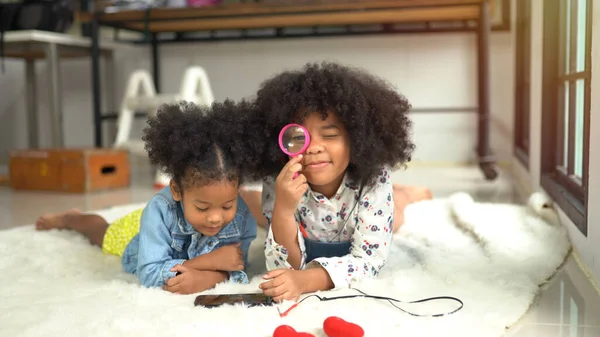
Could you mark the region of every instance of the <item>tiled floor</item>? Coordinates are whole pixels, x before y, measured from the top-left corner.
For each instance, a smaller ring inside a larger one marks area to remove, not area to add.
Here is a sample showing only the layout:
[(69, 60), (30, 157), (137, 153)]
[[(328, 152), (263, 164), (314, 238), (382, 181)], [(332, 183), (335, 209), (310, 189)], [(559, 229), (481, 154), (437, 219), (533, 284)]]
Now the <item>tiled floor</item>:
[[(544, 288), (539, 297), (525, 317), (507, 332), (507, 337), (600, 337), (600, 295), (578, 266), (573, 257), (570, 257), (564, 266)], [(153, 194), (150, 169), (146, 167), (134, 168), (132, 188), (122, 190), (84, 195), (68, 195), (53, 193), (21, 192), (15, 193), (7, 187), (0, 186), (0, 229), (33, 223), (41, 213), (59, 211), (68, 208), (78, 208), (82, 210), (96, 210), (116, 205), (147, 201)], [(424, 167), (412, 167), (405, 171), (396, 172), (393, 177), (395, 182), (414, 185), (425, 185), (431, 188), (436, 197), (445, 197), (454, 192), (461, 191), (470, 193), (477, 201), (519, 203), (519, 198), (509, 176), (502, 174), (495, 182), (486, 182), (477, 167), (430, 168)]]

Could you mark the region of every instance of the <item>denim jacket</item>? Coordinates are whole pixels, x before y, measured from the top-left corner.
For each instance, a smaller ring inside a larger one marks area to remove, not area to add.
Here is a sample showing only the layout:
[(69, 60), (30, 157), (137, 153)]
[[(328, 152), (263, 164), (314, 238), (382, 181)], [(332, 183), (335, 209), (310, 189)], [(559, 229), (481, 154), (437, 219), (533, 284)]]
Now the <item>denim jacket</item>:
[[(140, 231), (127, 246), (122, 257), (122, 265), (126, 272), (136, 274), (143, 286), (148, 287), (160, 287), (177, 274), (170, 269), (185, 261), (210, 252), (222, 246), (240, 242), (246, 267), (248, 263), (248, 252), (251, 242), (256, 238), (257, 232), (256, 222), (242, 198), (238, 197), (236, 217), (215, 236), (211, 237), (203, 235), (194, 229), (184, 218), (182, 206), (173, 198), (168, 185), (154, 196), (144, 208), (141, 218)], [(229, 280), (239, 283), (248, 283), (248, 276), (242, 271), (229, 272)]]

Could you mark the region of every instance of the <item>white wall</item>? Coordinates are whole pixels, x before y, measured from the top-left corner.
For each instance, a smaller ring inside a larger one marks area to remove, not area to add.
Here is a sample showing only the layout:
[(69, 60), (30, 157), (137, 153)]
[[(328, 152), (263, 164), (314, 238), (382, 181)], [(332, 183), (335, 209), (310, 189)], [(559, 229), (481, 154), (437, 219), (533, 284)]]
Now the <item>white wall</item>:
[[(560, 209), (560, 214), (563, 222), (567, 227), (576, 250), (581, 256), (583, 261), (593, 274), (596, 280), (600, 280), (600, 208), (596, 207), (600, 204), (600, 119), (597, 112), (600, 107), (600, 61), (600, 34), (600, 8), (593, 6), (592, 51), (592, 62), (591, 101), (590, 136), (589, 181), (588, 234), (586, 238)], [(542, 61), (543, 0), (533, 0), (532, 8), (531, 93), (531, 112), (530, 135), (531, 144), (530, 163), (529, 173), (515, 157), (513, 161), (514, 174), (532, 190), (541, 190), (540, 181), (541, 149), (541, 127), (542, 113), (541, 109)]]
[[(296, 68), (307, 62), (329, 59), (363, 67), (389, 80), (409, 98), (415, 108), (475, 107), (477, 100), (475, 34), (418, 34), (410, 35), (279, 40), (178, 45), (161, 47), (162, 63), (162, 89), (177, 91), (183, 70), (192, 63), (204, 66), (211, 80), (216, 99), (221, 100), (227, 97), (237, 99), (254, 94), (262, 80), (286, 68)], [(428, 113), (414, 115), (417, 148), (414, 160), (441, 163), (464, 163), (472, 160), (476, 143), (476, 113)], [(511, 159), (511, 146), (507, 139), (512, 139), (513, 81), (513, 52), (510, 33), (492, 33), (492, 140), (499, 158), (508, 163)], [(64, 138), (67, 146), (89, 146), (93, 144), (90, 73), (89, 60), (64, 60), (62, 67), (64, 94)], [(26, 124), (24, 66), (20, 60), (6, 60), (7, 73), (0, 76), (0, 165), (6, 162), (9, 149), (27, 147), (27, 129)], [(119, 94), (129, 73), (137, 67), (150, 69), (149, 50), (145, 47), (133, 47), (125, 45), (118, 52), (118, 79), (116, 87)], [(40, 113), (40, 136), (45, 146), (49, 144), (46, 90), (45, 85), (45, 65), (40, 61), (38, 78)]]

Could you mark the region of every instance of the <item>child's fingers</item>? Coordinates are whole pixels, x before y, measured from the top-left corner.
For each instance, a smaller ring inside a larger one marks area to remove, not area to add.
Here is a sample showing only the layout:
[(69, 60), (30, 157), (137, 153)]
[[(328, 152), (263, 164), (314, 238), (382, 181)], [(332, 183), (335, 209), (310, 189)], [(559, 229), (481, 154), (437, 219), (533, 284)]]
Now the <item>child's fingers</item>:
[(181, 273), (189, 271), (189, 269), (182, 265), (178, 264), (171, 268), (172, 273), (173, 272), (181, 272)]
[(292, 157), (284, 166), (281, 171), (281, 173), (284, 173), (288, 171), (290, 167), (298, 163), (299, 163), (302, 158), (302, 155), (300, 155), (296, 157)]
[(285, 181), (291, 181), (295, 180), (294, 175), (302, 170), (302, 165), (298, 163), (296, 163), (288, 168), (285, 172), (282, 178)]
[(180, 288), (181, 276), (177, 276), (168, 280), (166, 284), (163, 284), (162, 289), (173, 293), (177, 292)]
[(273, 297), (273, 301), (279, 303), (284, 301), (285, 300), (297, 301), (297, 297), (292, 296), (291, 292), (287, 291), (277, 296)]
[(295, 156), (297, 157), (292, 157), (284, 167), (285, 169), (287, 165), (287, 169), (288, 168), (298, 163), (303, 159), (303, 155), (299, 154), (301, 155)]
[(262, 283), (258, 286), (262, 289), (273, 288), (278, 287), (286, 283), (287, 279), (288, 278), (280, 277), (276, 277), (268, 281)]
[[(306, 192), (308, 188), (308, 184), (307, 179), (303, 174), (300, 174), (294, 181), (293, 183), (295, 184), (292, 190), (299, 193), (300, 196)], [(300, 180), (297, 183), (296, 180)]]
[(176, 284), (176, 285), (169, 287), (171, 286), (168, 286), (166, 287), (166, 291), (173, 293), (178, 293), (180, 290), (180, 284)]
[(299, 193), (300, 196), (306, 192), (308, 188), (308, 184), (309, 183), (305, 182), (301, 184), (300, 184), (294, 188), (294, 191)]
[(287, 290), (285, 285), (281, 285), (274, 287), (270, 287), (263, 289), (263, 294), (270, 297), (274, 298), (286, 293), (288, 291)]
[(291, 158), (282, 169), (280, 175), (280, 179), (288, 180), (292, 180), (294, 174), (302, 169), (302, 165), (300, 164), (300, 160), (301, 162), (303, 156), (299, 154), (299, 156)]
[(305, 194), (308, 189), (307, 187), (302, 188), (302, 187), (298, 189), (297, 188), (296, 195), (297, 193), (297, 198), (300, 199)]
[(299, 187), (298, 189), (301, 194), (304, 194), (308, 189), (308, 183), (305, 183), (300, 186)]
[(260, 284), (259, 283), (259, 288), (265, 291), (274, 287), (273, 285), (273, 281), (267, 281)]
[(173, 286), (180, 283), (182, 281), (183, 277), (182, 275), (178, 275), (168, 280), (167, 279), (166, 286)]
[(298, 186), (300, 186), (307, 183), (307, 179), (305, 175), (303, 174), (299, 174), (294, 180), (293, 178), (293, 183), (297, 185)]
[(272, 270), (263, 275), (263, 279), (271, 279), (276, 277), (288, 271), (286, 269), (281, 268), (279, 269)]

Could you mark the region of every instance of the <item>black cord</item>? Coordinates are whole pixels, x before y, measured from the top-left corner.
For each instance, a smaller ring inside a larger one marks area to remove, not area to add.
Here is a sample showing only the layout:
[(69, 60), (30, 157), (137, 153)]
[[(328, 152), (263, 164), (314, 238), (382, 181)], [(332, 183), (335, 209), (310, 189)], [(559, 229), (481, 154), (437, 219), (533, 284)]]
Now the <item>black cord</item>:
[[(350, 289), (357, 291), (361, 294), (359, 295), (348, 295), (333, 297), (322, 297), (316, 294), (308, 295), (310, 296), (305, 297), (296, 304), (297, 305), (301, 303), (305, 300), (311, 297), (315, 297), (319, 299), (319, 301), (329, 301), (341, 299), (359, 298), (359, 297), (376, 299), (385, 300), (398, 309), (412, 316), (419, 317), (440, 317), (448, 315), (455, 313), (463, 308), (464, 304), (460, 299), (454, 297), (448, 296), (443, 296), (433, 297), (407, 302), (402, 301), (392, 298), (380, 296), (373, 295), (369, 295), (360, 290), (355, 288)], [(446, 313), (442, 313), (430, 315), (421, 315), (410, 312), (405, 310), (401, 308), (392, 302), (409, 304), (422, 303), (434, 300), (445, 300), (452, 300), (459, 303), (461, 305), (456, 309)]]

